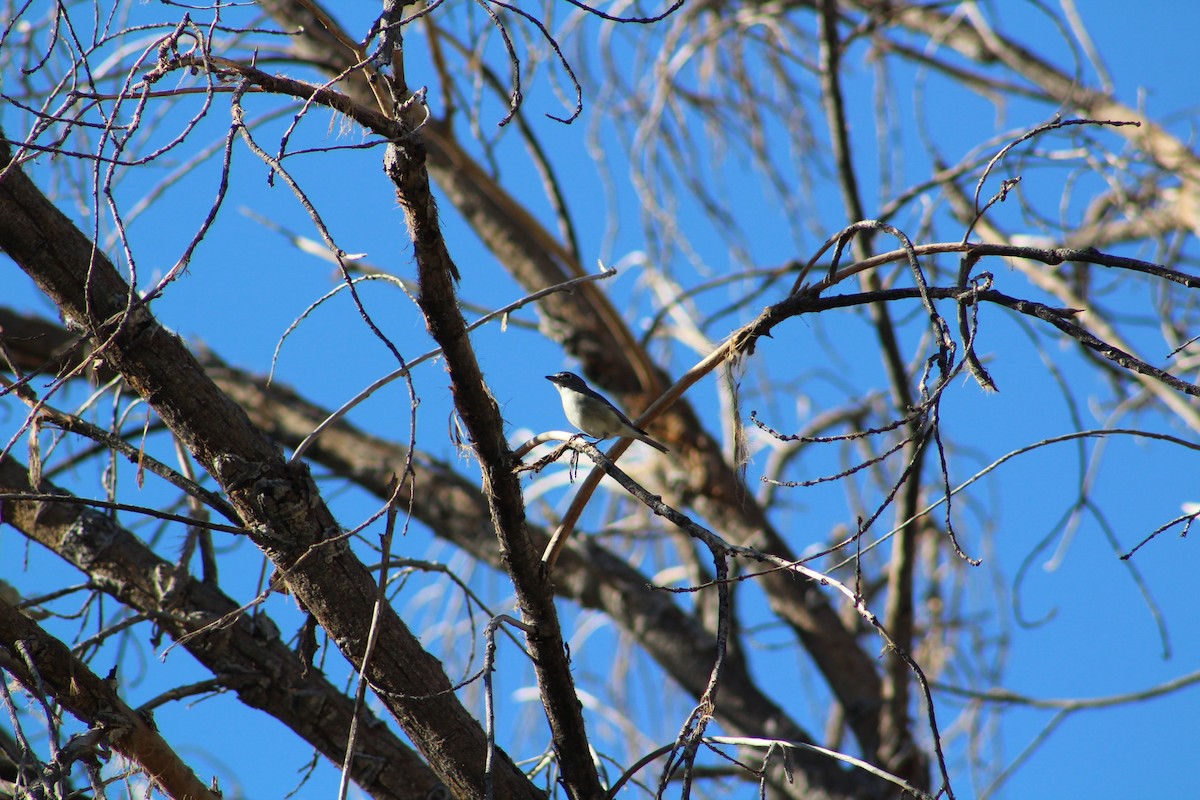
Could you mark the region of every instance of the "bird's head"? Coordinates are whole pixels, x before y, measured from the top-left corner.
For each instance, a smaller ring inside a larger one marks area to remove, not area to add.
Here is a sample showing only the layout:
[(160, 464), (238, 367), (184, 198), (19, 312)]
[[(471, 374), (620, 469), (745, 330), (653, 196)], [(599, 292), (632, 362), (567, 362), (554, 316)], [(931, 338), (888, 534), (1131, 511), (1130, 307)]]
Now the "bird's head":
[(571, 372), (565, 371), (550, 375), (544, 377), (560, 388), (578, 390), (586, 389), (586, 384), (581, 377)]

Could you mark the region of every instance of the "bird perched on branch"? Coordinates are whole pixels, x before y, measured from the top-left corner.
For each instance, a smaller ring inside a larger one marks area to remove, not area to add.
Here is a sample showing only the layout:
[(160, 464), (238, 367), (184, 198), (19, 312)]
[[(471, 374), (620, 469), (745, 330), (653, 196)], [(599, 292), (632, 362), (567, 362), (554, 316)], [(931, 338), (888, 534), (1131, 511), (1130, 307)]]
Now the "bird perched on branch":
[(589, 387), (582, 377), (565, 371), (545, 377), (554, 384), (559, 392), (565, 414), (569, 422), (585, 434), (600, 440), (616, 436), (637, 439), (665, 453), (669, 452), (666, 447), (653, 439), (644, 431), (634, 425), (623, 412), (604, 397)]

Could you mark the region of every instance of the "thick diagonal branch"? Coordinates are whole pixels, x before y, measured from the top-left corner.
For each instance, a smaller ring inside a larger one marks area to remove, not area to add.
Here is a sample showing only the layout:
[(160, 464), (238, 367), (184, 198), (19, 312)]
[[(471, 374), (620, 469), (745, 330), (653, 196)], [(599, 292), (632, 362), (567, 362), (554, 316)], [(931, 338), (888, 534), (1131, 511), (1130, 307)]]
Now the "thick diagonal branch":
[[(342, 763), (347, 735), (354, 712), (353, 701), (316, 670), (308, 669), (269, 626), (260, 625), (250, 613), (238, 613), (238, 604), (216, 587), (196, 579), (161, 558), (108, 515), (81, 503), (0, 498), (2, 519), (75, 566), (128, 607), (142, 613), (175, 640), (185, 640), (184, 647), (244, 703), (272, 715), (333, 762)], [(441, 785), (424, 762), (368, 711), (358, 711), (368, 717), (358, 740), (351, 773), (358, 786), (378, 800), (418, 800)], [(33, 493), (69, 497), (66, 492), (46, 481), (31, 487), (27, 469), (10, 457), (0, 458), (0, 496)]]
[(165, 741), (154, 726), (126, 704), (112, 687), (75, 656), (65, 644), (47, 633), (5, 600), (0, 597), (0, 667), (12, 675), (31, 692), (49, 691), (54, 700), (99, 733), (98, 746), (109, 745), (139, 766), (166, 795), (177, 800), (216, 800), (217, 796), (208, 789)]
[(541, 569), (540, 552), (534, 549), (526, 530), (523, 498), (512, 455), (505, 440), (503, 419), (480, 371), (456, 298), (454, 277), (457, 273), (443, 238), (425, 167), (425, 147), (416, 134), (389, 145), (384, 167), (396, 186), (414, 244), (420, 287), (419, 301), (430, 333), (442, 349), (450, 376), (455, 407), (467, 430), (483, 474), (483, 488), (504, 563), (512, 579), (524, 621), (535, 627), (525, 638), (533, 660), (563, 777), (575, 798), (594, 798), (603, 795), (587, 742), (581, 707), (574, 685), (549, 582)]

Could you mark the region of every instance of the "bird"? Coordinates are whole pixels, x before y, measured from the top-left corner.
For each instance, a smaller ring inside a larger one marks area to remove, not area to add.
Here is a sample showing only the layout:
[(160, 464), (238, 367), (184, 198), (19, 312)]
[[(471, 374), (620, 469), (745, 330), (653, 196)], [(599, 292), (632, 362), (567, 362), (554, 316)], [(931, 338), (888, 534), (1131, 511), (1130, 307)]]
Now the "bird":
[(664, 453), (669, 452), (668, 448), (653, 439), (644, 431), (634, 425), (624, 413), (604, 397), (595, 391), (579, 375), (565, 371), (544, 377), (555, 385), (561, 397), (564, 412), (569, 422), (585, 434), (600, 440), (616, 436), (637, 439)]

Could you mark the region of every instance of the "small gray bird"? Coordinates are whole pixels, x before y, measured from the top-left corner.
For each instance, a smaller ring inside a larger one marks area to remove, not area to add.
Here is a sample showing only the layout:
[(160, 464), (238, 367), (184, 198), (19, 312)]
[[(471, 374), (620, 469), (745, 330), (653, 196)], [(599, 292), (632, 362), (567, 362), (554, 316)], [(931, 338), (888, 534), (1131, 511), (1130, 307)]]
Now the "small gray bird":
[(560, 394), (564, 412), (569, 422), (584, 433), (599, 440), (616, 436), (637, 439), (665, 453), (669, 452), (667, 448), (653, 439), (644, 431), (634, 425), (625, 414), (604, 397), (590, 388), (580, 376), (570, 372), (562, 372), (545, 377), (555, 385)]

